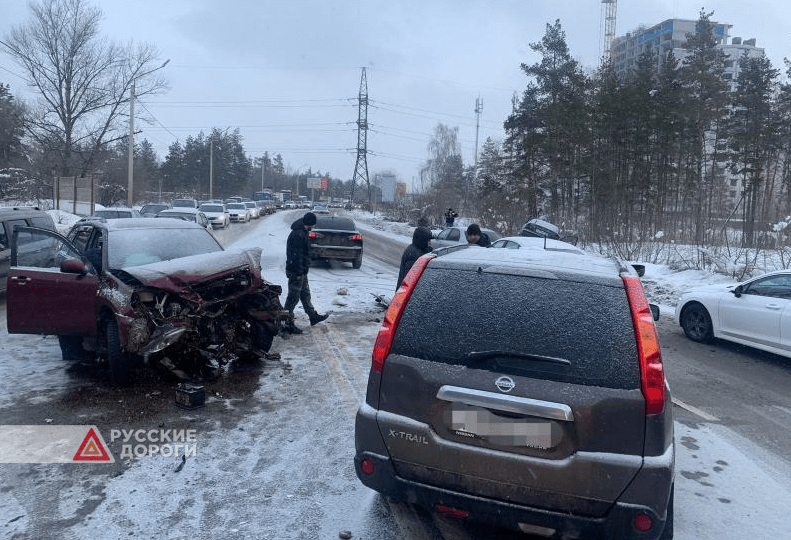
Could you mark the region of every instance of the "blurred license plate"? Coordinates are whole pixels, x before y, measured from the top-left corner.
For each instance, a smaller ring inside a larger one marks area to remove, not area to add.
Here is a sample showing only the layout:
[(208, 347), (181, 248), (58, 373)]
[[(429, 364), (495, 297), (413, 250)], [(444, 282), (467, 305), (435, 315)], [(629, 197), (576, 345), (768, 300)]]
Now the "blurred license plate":
[(550, 421), (532, 418), (514, 418), (497, 415), (488, 410), (458, 403), (453, 403), (450, 413), (449, 424), (452, 431), (457, 435), (473, 439), (481, 439), (498, 445), (528, 447), (543, 449), (548, 449), (556, 446), (557, 441), (553, 441), (553, 425)]

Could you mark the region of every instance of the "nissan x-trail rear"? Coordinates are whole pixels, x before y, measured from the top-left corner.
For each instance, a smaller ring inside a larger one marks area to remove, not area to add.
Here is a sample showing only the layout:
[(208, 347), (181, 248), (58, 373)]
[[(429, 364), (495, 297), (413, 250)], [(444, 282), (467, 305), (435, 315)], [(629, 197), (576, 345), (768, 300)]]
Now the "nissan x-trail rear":
[(363, 483), (378, 492), (442, 512), (550, 538), (672, 539), (674, 448), (671, 404), (652, 315), (637, 274), (615, 261), (594, 256), (541, 250), (501, 250), (467, 247), (424, 256), (417, 261), (391, 303), (374, 347), (366, 398), (356, 417), (356, 472)]

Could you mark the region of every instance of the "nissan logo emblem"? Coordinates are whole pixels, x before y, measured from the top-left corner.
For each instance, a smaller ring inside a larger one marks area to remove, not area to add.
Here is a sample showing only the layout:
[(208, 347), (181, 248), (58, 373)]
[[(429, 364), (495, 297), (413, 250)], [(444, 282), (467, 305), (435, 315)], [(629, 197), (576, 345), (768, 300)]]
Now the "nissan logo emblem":
[(495, 384), (499, 390), (505, 393), (509, 392), (515, 387), (515, 383), (510, 377), (504, 376), (500, 376), (495, 382)]

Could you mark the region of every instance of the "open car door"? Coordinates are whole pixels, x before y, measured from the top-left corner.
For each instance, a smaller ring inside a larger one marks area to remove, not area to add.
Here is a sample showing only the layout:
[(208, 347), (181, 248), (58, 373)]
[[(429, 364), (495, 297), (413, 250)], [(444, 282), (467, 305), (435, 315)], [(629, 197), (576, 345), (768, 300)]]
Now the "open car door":
[(94, 335), (96, 331), (96, 316), (95, 309), (98, 286), (98, 277), (92, 265), (81, 257), (80, 253), (66, 238), (55, 232), (39, 228), (25, 227), (16, 227), (12, 239), (11, 260), (6, 297), (8, 332), (59, 335)]

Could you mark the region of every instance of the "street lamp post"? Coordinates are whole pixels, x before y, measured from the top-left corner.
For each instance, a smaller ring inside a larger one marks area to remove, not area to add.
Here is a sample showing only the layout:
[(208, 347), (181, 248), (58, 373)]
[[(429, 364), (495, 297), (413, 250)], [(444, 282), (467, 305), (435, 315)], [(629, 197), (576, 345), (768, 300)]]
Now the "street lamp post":
[(161, 66), (133, 78), (130, 89), (130, 114), (128, 160), (128, 169), (127, 204), (129, 208), (132, 208), (133, 202), (133, 176), (134, 154), (134, 113), (135, 91), (135, 80), (141, 77), (152, 73), (163, 68), (169, 63), (170, 59), (167, 59)]

